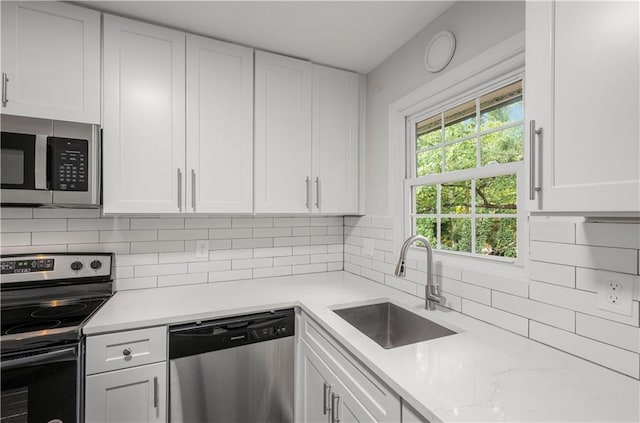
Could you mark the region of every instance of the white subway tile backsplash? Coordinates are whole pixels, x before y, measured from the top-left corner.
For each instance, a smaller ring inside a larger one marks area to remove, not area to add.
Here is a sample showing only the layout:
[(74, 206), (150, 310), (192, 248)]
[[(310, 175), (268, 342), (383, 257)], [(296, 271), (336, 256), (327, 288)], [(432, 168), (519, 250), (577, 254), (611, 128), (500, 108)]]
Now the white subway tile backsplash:
[(636, 249), (640, 249), (640, 224), (636, 223), (576, 223), (576, 243), (580, 244), (596, 246), (612, 247)]
[(418, 289), (417, 284), (406, 279), (393, 276), (386, 274), (385, 277), (385, 285), (389, 286), (393, 288), (410, 294), (416, 296), (418, 295)]
[[(327, 235), (341, 235), (343, 239), (344, 230), (344, 227), (342, 226), (328, 226), (327, 229)], [(343, 241), (342, 239), (341, 242)]]
[(122, 255), (130, 253), (130, 243), (89, 243), (87, 244), (73, 244), (71, 249), (75, 252), (109, 252)]
[(276, 266), (302, 265), (310, 263), (310, 255), (294, 255), (296, 256), (276, 257), (274, 258), (273, 265)]
[(310, 237), (306, 236), (299, 236), (295, 237), (278, 237), (273, 239), (273, 244), (275, 247), (290, 246), (301, 246), (310, 244)]
[(274, 246), (273, 238), (251, 238), (247, 239), (241, 239), (225, 240), (230, 242), (230, 248), (236, 249), (259, 248), (269, 248)]
[(559, 221), (552, 222), (546, 221), (531, 221), (529, 226), (530, 230), (530, 240), (562, 243), (575, 243), (576, 235), (575, 222)]
[(200, 284), (208, 282), (208, 273), (191, 273), (189, 274), (172, 275), (164, 276), (157, 276), (157, 283), (158, 287), (162, 287), (182, 285)]
[(327, 272), (327, 263), (317, 263), (315, 264), (310, 264), (296, 265), (292, 266), (292, 274), (305, 274), (310, 273)]
[(3, 219), (2, 224), (2, 233), (19, 232), (38, 232), (51, 231), (58, 232), (67, 230), (67, 219), (62, 219)]
[(575, 332), (575, 312), (567, 309), (503, 293), (495, 291), (492, 294), (492, 299), (491, 306), (505, 311), (572, 332)]
[(253, 229), (253, 238), (279, 237), (290, 237), (292, 234), (292, 228), (288, 227), (283, 227), (279, 228), (257, 228)]
[(242, 217), (233, 217), (231, 224), (232, 228), (268, 228), (273, 227), (273, 218), (264, 218)]
[(370, 279), (379, 283), (384, 284), (385, 275), (384, 273), (365, 268), (364, 268), (360, 271), (361, 276)]
[(371, 226), (376, 228), (393, 229), (394, 225), (394, 223), (393, 218), (388, 217), (372, 216), (371, 219)]
[(231, 228), (231, 218), (223, 218), (219, 217), (209, 218), (203, 218), (201, 217), (197, 218), (185, 218), (185, 229), (196, 229), (200, 228), (217, 229)]
[[(443, 302), (439, 305), (457, 311), (461, 313), (462, 311), (462, 298), (458, 296), (448, 293), (442, 293), (441, 296), (443, 298)], [(421, 298), (425, 298), (427, 293), (422, 290), (419, 290), (418, 293)]]
[[(576, 268), (576, 288), (579, 289), (592, 292), (597, 292), (597, 270), (592, 269), (580, 268)], [(634, 284), (633, 300), (640, 301), (640, 276), (633, 276)], [(629, 275), (625, 274), (620, 274), (620, 277), (629, 278)]]
[(523, 297), (528, 297), (528, 283), (520, 281), (511, 280), (472, 271), (463, 270), (462, 275), (462, 281), (468, 283), (477, 285), (495, 290)]
[(283, 217), (279, 218), (274, 218), (274, 227), (291, 227), (306, 226), (310, 226), (310, 218), (306, 217)]
[(116, 279), (123, 278), (132, 278), (134, 275), (133, 266), (126, 266), (124, 267), (116, 267)]
[(230, 260), (244, 258), (253, 258), (254, 250), (249, 248), (244, 250), (218, 250), (209, 252), (209, 260)]
[(232, 270), (248, 269), (269, 267), (273, 267), (273, 258), (269, 257), (264, 258), (242, 259), (232, 260)]
[(188, 263), (188, 272), (193, 273), (227, 271), (232, 269), (231, 264), (231, 260), (220, 260), (218, 261), (209, 261)]
[(118, 278), (115, 282), (115, 289), (119, 291), (139, 289), (157, 288), (157, 279), (156, 275), (151, 277), (137, 278)]
[(131, 242), (131, 253), (139, 253), (162, 252), (177, 252), (185, 250), (185, 241), (181, 240), (176, 241), (151, 241)]
[(635, 378), (640, 378), (640, 361), (635, 353), (577, 335), (533, 321), (530, 321), (530, 338), (564, 351), (579, 356)]
[(633, 316), (626, 316), (597, 308), (597, 302), (595, 293), (562, 287), (554, 285), (536, 282), (532, 281), (530, 287), (530, 298), (542, 302), (611, 320), (639, 327), (639, 317), (638, 302), (633, 302)]
[(310, 239), (310, 245), (332, 244), (339, 243), (343, 242), (343, 236), (341, 235), (328, 235), (326, 236), (311, 236)]
[(342, 227), (344, 225), (344, 221), (343, 217), (339, 216), (331, 216), (327, 217), (314, 217), (310, 219), (310, 226), (338, 226)]
[(264, 257), (273, 257), (292, 256), (292, 247), (277, 247), (275, 248), (258, 248), (253, 250), (255, 258)]
[(385, 229), (379, 228), (375, 228), (371, 227), (373, 228), (361, 228), (361, 236), (366, 238), (370, 238), (382, 240), (386, 239), (386, 236)]
[(187, 273), (187, 263), (179, 263), (175, 264), (165, 264), (143, 265), (135, 266), (134, 271), (135, 277), (156, 276), (165, 275), (170, 275), (183, 274)]
[(534, 261), (530, 261), (530, 279), (553, 284), (572, 288), (576, 287), (576, 269), (573, 267), (564, 265)]
[(323, 263), (343, 261), (343, 254), (341, 253), (332, 253), (330, 254), (321, 254), (311, 255), (310, 258), (311, 263)]
[(33, 232), (31, 238), (31, 245), (64, 244), (98, 243), (99, 235), (98, 231), (80, 231), (76, 232)]
[(509, 313), (463, 298), (462, 301), (462, 313), (473, 317), (491, 324), (505, 329), (523, 336), (528, 336), (528, 319)]
[(158, 230), (119, 230), (117, 231), (100, 231), (100, 242), (123, 242), (146, 241), (154, 241), (158, 240)]
[(79, 219), (68, 219), (68, 231), (98, 230), (126, 230), (130, 229), (130, 219), (126, 218), (104, 218), (100, 219), (98, 218), (94, 219), (88, 218), (83, 219), (77, 218)]
[(196, 253), (192, 250), (193, 251), (175, 252), (164, 252), (158, 254), (158, 261), (160, 264), (169, 263), (198, 262), (199, 261), (207, 261), (209, 257), (204, 257), (202, 258), (196, 257)]
[(327, 226), (310, 226), (308, 227), (296, 227), (292, 228), (292, 236), (300, 236), (323, 235), (327, 235)]
[(208, 233), (208, 239), (228, 239), (253, 238), (253, 230), (250, 228), (236, 228), (232, 229), (210, 229)]
[(116, 266), (134, 266), (152, 264), (158, 264), (158, 254), (148, 253), (146, 254), (117, 255), (115, 259), (116, 263)]
[(253, 278), (258, 278), (271, 277), (291, 275), (292, 274), (292, 270), (291, 266), (278, 266), (280, 267), (259, 268), (253, 269)]
[(460, 297), (472, 300), (473, 301), (487, 305), (491, 305), (491, 290), (475, 285), (469, 284), (452, 279), (439, 277), (435, 279), (440, 283), (440, 287), (442, 291), (453, 294)]
[(293, 255), (301, 255), (316, 254), (320, 254), (327, 253), (328, 249), (326, 245), (316, 245), (312, 246), (294, 246), (292, 250)]
[(206, 229), (159, 229), (158, 232), (158, 240), (191, 240), (208, 239), (209, 235), (209, 231)]
[[(0, 219), (31, 219), (33, 216), (33, 209), (29, 208), (8, 207), (6, 208), (0, 208)], [(6, 222), (2, 221), (0, 226), (4, 226)]]
[(532, 260), (605, 270), (624, 273), (637, 274), (638, 260), (638, 256), (637, 251), (629, 249), (563, 244), (545, 242), (531, 241), (530, 254)]
[(0, 234), (0, 245), (3, 247), (13, 246), (30, 245), (31, 241), (31, 232), (17, 233), (4, 233)]
[(331, 244), (327, 245), (327, 252), (330, 253), (342, 253), (344, 252), (344, 248), (343, 244)]
[(146, 218), (132, 218), (130, 221), (131, 229), (185, 229), (185, 219), (181, 218), (158, 218), (154, 219)]
[(2, 254), (26, 254), (48, 252), (46, 253), (67, 252), (67, 244), (63, 244), (57, 245), (51, 244), (53, 245), (20, 246), (8, 247), (2, 247)]
[(356, 275), (361, 275), (361, 270), (360, 266), (357, 266), (351, 263), (345, 261), (343, 265), (343, 269), (346, 271), (347, 271)]
[(239, 280), (252, 278), (252, 269), (245, 269), (241, 270), (235, 270), (216, 272), (210, 272), (208, 275), (208, 282), (218, 282)]
[(352, 245), (348, 244), (344, 244), (344, 252), (345, 254), (358, 255), (362, 255), (362, 247)]
[(327, 263), (327, 271), (336, 271), (343, 270), (343, 261), (338, 261), (336, 262), (331, 262)]
[(583, 336), (640, 354), (640, 330), (636, 327), (623, 324), (577, 312), (576, 317), (576, 333)]
[(101, 217), (101, 209), (79, 209), (59, 208), (55, 208), (50, 209), (46, 208), (33, 208), (33, 218), (37, 219), (46, 218), (97, 218)]

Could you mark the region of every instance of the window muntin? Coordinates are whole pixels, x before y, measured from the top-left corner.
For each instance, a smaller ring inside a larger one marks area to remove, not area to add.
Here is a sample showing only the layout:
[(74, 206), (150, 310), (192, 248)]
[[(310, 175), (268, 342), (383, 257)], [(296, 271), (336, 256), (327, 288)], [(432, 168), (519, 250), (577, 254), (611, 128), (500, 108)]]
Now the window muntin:
[(410, 144), (414, 165), (407, 181), (407, 187), (410, 191), (412, 208), (411, 215), (412, 232), (425, 236), (436, 249), (488, 256), (497, 256), (515, 259), (517, 255), (517, 230), (518, 188), (522, 181), (520, 175), (523, 167), (524, 147), (522, 84), (519, 80), (438, 113), (409, 120), (412, 125)]

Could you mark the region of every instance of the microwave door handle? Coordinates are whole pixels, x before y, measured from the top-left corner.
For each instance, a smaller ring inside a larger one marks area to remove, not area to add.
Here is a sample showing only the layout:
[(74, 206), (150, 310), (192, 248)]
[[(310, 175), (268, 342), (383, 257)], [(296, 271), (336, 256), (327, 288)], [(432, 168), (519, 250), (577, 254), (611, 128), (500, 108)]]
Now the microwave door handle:
[(47, 188), (47, 135), (36, 135), (35, 144), (34, 170), (35, 174), (35, 189), (46, 190)]

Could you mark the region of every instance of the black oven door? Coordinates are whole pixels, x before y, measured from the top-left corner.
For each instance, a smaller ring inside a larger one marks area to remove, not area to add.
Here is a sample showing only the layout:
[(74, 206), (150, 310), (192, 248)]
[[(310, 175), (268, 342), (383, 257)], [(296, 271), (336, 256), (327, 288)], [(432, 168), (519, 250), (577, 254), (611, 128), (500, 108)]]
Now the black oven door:
[(3, 357), (1, 365), (1, 422), (14, 423), (38, 422), (49, 423), (78, 423), (78, 391), (79, 386), (78, 357), (78, 346), (67, 347), (53, 349), (42, 350), (33, 353), (16, 355), (12, 357)]
[(47, 155), (47, 135), (26, 134), (7, 132), (2, 132), (0, 140), (1, 153), (0, 174), (0, 183), (2, 191), (2, 203), (39, 203), (44, 204), (52, 202), (52, 193), (49, 189), (48, 184)]

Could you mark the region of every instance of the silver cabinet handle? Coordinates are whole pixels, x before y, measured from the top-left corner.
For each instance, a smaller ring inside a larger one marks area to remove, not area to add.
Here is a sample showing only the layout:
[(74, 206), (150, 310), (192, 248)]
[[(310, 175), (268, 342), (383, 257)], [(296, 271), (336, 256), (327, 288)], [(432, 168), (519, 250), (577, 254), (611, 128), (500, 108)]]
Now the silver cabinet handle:
[(323, 415), (327, 415), (328, 412), (332, 410), (331, 405), (328, 400), (331, 392), (331, 385), (325, 382), (323, 388)]
[(340, 401), (340, 396), (333, 393), (331, 394), (332, 409), (331, 422), (334, 423), (339, 423), (340, 421), (339, 411)]
[(541, 189), (536, 183), (536, 171), (535, 167), (537, 163), (536, 160), (536, 155), (535, 142), (536, 136), (540, 136), (542, 133), (542, 128), (536, 129), (535, 120), (530, 120), (530, 141), (530, 153), (529, 157), (530, 161), (529, 178), (530, 178), (529, 195), (529, 200), (535, 200), (535, 193), (541, 191)]
[(153, 404), (154, 408), (158, 408), (159, 403), (158, 388), (158, 376), (154, 377), (154, 387)]
[(181, 211), (182, 205), (182, 173), (180, 168), (178, 168), (177, 171), (177, 190), (178, 194), (177, 203), (179, 211)]
[(307, 176), (305, 180), (306, 190), (305, 198), (306, 197), (305, 207), (310, 210), (309, 195), (310, 181), (310, 177)]
[(2, 72), (2, 103), (5, 108), (8, 102), (7, 95), (7, 84), (9, 80), (9, 79), (6, 72)]
[(191, 177), (192, 181), (191, 182), (192, 184), (191, 189), (192, 187), (191, 198), (192, 208), (195, 213), (196, 207), (196, 174), (195, 169), (191, 169)]
[(128, 347), (126, 348), (122, 351), (123, 356), (127, 357), (131, 355), (132, 351), (131, 348)]
[(315, 180), (316, 198), (316, 200), (315, 205), (318, 210), (320, 207), (320, 193), (319, 195), (320, 189), (320, 182), (319, 177), (316, 177)]

